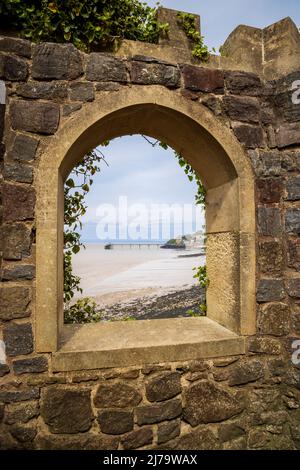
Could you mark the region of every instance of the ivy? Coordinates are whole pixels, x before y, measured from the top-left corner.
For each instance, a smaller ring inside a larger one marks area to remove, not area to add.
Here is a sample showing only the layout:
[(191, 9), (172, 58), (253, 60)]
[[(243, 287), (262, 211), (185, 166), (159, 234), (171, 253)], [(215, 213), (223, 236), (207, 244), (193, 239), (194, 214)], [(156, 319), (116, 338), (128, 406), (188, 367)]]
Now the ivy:
[(199, 177), (190, 164), (185, 160), (183, 156), (175, 151), (174, 150), (174, 154), (177, 159), (179, 164), (183, 169), (189, 180), (191, 182), (195, 181), (197, 185), (197, 192), (195, 196), (195, 201), (197, 205), (205, 205), (206, 191)]
[(86, 297), (81, 299), (80, 299), (75, 303), (65, 309), (64, 316), (64, 322), (67, 324), (76, 324), (89, 323), (93, 323), (101, 321), (101, 313), (98, 312), (96, 302), (90, 298)]
[(203, 61), (207, 61), (209, 57), (209, 50), (207, 46), (204, 42), (204, 38), (196, 28), (196, 20), (193, 14), (183, 12), (179, 12), (177, 15), (178, 21), (185, 33), (189, 40), (190, 39), (194, 46), (192, 53), (193, 56)]
[(50, 41), (63, 43), (70, 42), (80, 49), (87, 51), (91, 49), (106, 49), (113, 48), (121, 39), (126, 39), (157, 43), (160, 33), (168, 31), (168, 23), (159, 24), (157, 20), (157, 7), (152, 8), (138, 0), (59, 0), (53, 1), (39, 0), (1, 0), (0, 5), (0, 16), (7, 28), (15, 28), (22, 36), (35, 42)]
[[(209, 280), (207, 276), (207, 269), (206, 265), (202, 266), (201, 266), (194, 268), (195, 273), (193, 277), (198, 280), (201, 288), (205, 290), (206, 290), (209, 284)], [(201, 313), (201, 315), (205, 315), (207, 311), (207, 310), (206, 297), (202, 304), (200, 304), (199, 309)]]
[(72, 263), (72, 256), (80, 251), (84, 246), (81, 241), (80, 232), (82, 225), (81, 218), (85, 215), (87, 207), (85, 202), (85, 198), (93, 183), (93, 176), (100, 171), (100, 164), (102, 161), (106, 162), (103, 153), (98, 150), (87, 153), (84, 157), (74, 168), (70, 176), (66, 181), (64, 187), (64, 302), (67, 307), (69, 303), (77, 292), (82, 293), (80, 286), (80, 277), (73, 274)]

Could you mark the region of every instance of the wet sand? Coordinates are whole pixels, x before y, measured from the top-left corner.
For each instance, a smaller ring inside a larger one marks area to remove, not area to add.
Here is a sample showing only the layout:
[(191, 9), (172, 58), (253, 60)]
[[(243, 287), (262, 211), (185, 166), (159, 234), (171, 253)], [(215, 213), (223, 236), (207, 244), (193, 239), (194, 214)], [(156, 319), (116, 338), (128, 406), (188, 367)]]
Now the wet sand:
[(82, 296), (93, 297), (99, 305), (106, 305), (143, 296), (156, 294), (161, 295), (177, 288), (190, 287), (198, 283), (193, 277), (194, 273), (193, 268), (205, 262), (204, 257), (182, 257), (182, 250), (145, 249), (137, 250), (133, 249), (119, 250), (104, 250), (103, 245), (90, 244), (76, 255), (73, 262), (74, 273), (82, 277), (81, 286), (83, 290)]
[(197, 311), (204, 298), (196, 279), (192, 278), (194, 274), (193, 268), (205, 263), (205, 257), (194, 256), (197, 252), (178, 250), (150, 249), (146, 248), (140, 249), (104, 250), (103, 245), (91, 244), (74, 257), (73, 266), (75, 274), (80, 276), (83, 293), (76, 296), (75, 300), (80, 297), (89, 297), (95, 300), (98, 306), (102, 321), (119, 320), (130, 318), (140, 319), (159, 318), (170, 318), (182, 316), (189, 316), (188, 311), (193, 310)]

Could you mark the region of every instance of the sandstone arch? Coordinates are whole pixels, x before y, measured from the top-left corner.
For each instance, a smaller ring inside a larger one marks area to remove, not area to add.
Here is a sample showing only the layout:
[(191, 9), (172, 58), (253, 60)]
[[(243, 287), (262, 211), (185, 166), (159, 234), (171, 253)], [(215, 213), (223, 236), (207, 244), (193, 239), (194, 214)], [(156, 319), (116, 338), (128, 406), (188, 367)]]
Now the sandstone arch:
[[(62, 327), (62, 277), (63, 181), (76, 163), (84, 154), (105, 140), (128, 134), (143, 133), (162, 140), (183, 154), (202, 179), (207, 189), (208, 270), (211, 283), (208, 292), (208, 316), (238, 334), (252, 334), (255, 330), (255, 226), (254, 179), (251, 167), (243, 149), (232, 132), (201, 104), (191, 102), (177, 92), (159, 86), (133, 87), (113, 93), (104, 93), (64, 122), (59, 130), (42, 151), (37, 176), (37, 313), (36, 321), (38, 349), (42, 351), (57, 350), (59, 332)], [(58, 249), (58, 256), (52, 256)], [(47, 289), (46, 284), (52, 286)]]

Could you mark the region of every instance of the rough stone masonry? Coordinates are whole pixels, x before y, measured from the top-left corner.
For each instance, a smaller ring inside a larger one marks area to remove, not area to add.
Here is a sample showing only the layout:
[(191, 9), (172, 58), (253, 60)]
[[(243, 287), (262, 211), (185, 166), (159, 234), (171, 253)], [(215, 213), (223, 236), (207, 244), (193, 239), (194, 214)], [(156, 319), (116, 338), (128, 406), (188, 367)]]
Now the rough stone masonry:
[[(1, 334), (6, 347), (7, 361), (0, 364), (0, 449), (300, 449), (300, 367), (292, 362), (293, 344), (300, 336), (300, 105), (291, 98), (300, 79), (300, 35), (293, 21), (286, 19), (263, 30), (240, 25), (224, 44), (222, 57), (212, 57), (204, 64), (191, 59), (190, 50), (172, 42), (155, 45), (125, 42), (116, 54), (102, 53), (84, 54), (69, 44), (36, 44), (14, 37), (0, 37), (0, 71), (1, 83), (0, 130), (2, 141), (0, 148), (1, 174), (1, 257), (0, 320)], [(63, 372), (53, 373), (50, 354), (37, 354), (35, 350), (34, 323), (35, 319), (35, 174), (43, 148), (61, 125), (89, 102), (103, 98), (133, 84), (143, 87), (155, 84), (181, 94), (187, 100), (201, 103), (230, 128), (244, 148), (252, 165), (256, 180), (257, 231), (257, 335), (247, 338), (247, 355), (201, 360), (146, 365), (138, 367)]]

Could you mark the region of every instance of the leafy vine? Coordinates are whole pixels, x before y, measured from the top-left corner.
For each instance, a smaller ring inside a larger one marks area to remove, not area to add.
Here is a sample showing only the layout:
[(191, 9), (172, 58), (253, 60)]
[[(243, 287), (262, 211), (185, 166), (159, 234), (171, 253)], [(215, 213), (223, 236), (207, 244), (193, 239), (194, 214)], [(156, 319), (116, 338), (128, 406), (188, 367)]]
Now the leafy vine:
[(157, 42), (160, 34), (168, 31), (168, 23), (158, 23), (157, 16), (157, 7), (152, 8), (138, 0), (57, 0), (53, 1), (41, 0), (6, 0), (0, 3), (0, 15), (6, 27), (16, 29), (24, 37), (36, 42), (47, 41), (62, 42), (72, 42), (77, 48), (87, 51), (93, 48), (107, 49), (111, 48), (122, 39), (129, 39), (153, 43)]
[(81, 218), (86, 212), (87, 207), (85, 202), (85, 198), (93, 183), (93, 177), (97, 172), (101, 171), (100, 162), (107, 162), (102, 152), (99, 150), (87, 153), (84, 157), (73, 169), (70, 176), (66, 181), (64, 187), (64, 293), (65, 319), (66, 323), (74, 322), (70, 320), (76, 318), (82, 320), (86, 317), (86, 322), (90, 322), (92, 318), (98, 318), (96, 311), (96, 305), (88, 299), (82, 299), (71, 306), (70, 303), (76, 292), (83, 293), (80, 284), (81, 278), (73, 274), (72, 259), (73, 255), (79, 252), (84, 245), (81, 241), (80, 232), (82, 225)]
[(190, 39), (194, 46), (192, 51), (192, 55), (197, 58), (203, 61), (207, 61), (209, 57), (209, 51), (208, 47), (204, 42), (204, 38), (196, 28), (196, 19), (194, 15), (189, 13), (182, 12), (178, 12), (177, 17), (178, 21), (185, 33), (189, 40)]

